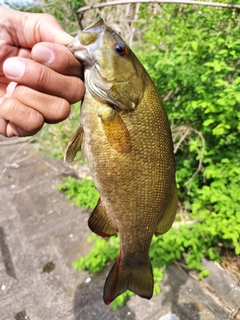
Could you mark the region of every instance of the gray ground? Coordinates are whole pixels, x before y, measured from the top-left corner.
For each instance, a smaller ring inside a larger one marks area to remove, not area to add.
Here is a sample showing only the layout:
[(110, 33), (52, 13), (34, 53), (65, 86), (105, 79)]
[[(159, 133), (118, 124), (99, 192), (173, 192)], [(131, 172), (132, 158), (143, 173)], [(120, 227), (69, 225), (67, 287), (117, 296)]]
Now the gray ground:
[[(63, 194), (56, 190), (56, 186), (64, 176), (75, 173), (61, 161), (46, 159), (39, 153), (32, 151), (32, 146), (28, 144), (7, 144), (13, 142), (0, 137), (0, 293), (0, 320), (61, 320), (111, 320), (124, 319), (145, 320), (189, 320), (240, 319), (240, 290), (234, 278), (216, 264), (205, 260), (206, 267), (211, 270), (211, 275), (205, 280), (200, 282), (196, 280), (194, 273), (188, 274), (178, 265), (173, 265), (168, 268), (161, 286), (163, 292), (149, 301), (135, 296), (130, 299), (125, 306), (114, 312), (109, 306), (105, 306), (102, 300), (102, 292), (105, 279), (110, 267), (98, 274), (90, 275), (86, 272), (78, 272), (71, 267), (71, 262), (90, 251), (86, 238), (90, 233), (87, 226), (89, 211), (78, 207), (73, 207)], [(90, 277), (91, 281), (85, 281)]]

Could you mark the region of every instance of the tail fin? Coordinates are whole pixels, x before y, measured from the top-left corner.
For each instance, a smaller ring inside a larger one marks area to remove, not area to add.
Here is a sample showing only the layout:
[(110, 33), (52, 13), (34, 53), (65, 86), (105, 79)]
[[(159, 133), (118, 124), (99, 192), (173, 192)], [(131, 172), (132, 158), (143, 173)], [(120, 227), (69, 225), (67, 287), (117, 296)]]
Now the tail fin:
[(105, 304), (109, 304), (118, 296), (127, 290), (131, 291), (143, 298), (151, 299), (153, 292), (153, 279), (152, 268), (151, 263), (149, 259), (144, 266), (127, 266), (121, 263), (120, 255), (118, 259), (114, 264), (105, 282), (103, 299)]

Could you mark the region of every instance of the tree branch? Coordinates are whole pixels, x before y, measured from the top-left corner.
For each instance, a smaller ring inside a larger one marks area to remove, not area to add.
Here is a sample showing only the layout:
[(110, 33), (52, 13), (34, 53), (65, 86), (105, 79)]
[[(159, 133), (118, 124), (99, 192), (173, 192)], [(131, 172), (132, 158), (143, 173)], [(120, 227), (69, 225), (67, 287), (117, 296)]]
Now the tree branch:
[(104, 3), (100, 3), (82, 7), (78, 9), (77, 13), (80, 13), (93, 9), (101, 8), (111, 6), (122, 5), (126, 4), (143, 3), (164, 3), (181, 4), (196, 5), (207, 6), (218, 7), (234, 9), (240, 9), (240, 5), (229, 4), (213, 2), (194, 1), (190, 0), (129, 0), (120, 0), (118, 1), (111, 1)]

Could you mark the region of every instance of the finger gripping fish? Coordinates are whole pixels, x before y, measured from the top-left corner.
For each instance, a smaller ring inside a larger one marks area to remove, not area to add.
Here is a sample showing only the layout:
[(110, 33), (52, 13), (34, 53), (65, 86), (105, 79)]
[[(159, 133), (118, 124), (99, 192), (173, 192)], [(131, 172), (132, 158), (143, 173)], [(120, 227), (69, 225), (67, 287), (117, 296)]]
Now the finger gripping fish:
[(109, 237), (119, 232), (120, 240), (120, 253), (105, 282), (103, 298), (105, 303), (109, 304), (119, 295), (129, 289), (141, 297), (151, 299), (153, 292), (153, 277), (151, 264), (148, 253), (153, 235), (159, 235), (168, 231), (172, 224), (175, 217), (177, 206), (177, 192), (175, 178), (173, 148), (171, 133), (167, 116), (162, 102), (153, 83), (145, 69), (128, 46), (117, 33), (108, 26), (99, 18), (78, 34), (69, 47), (77, 58), (84, 66), (84, 73), (86, 90), (83, 102), (81, 107), (80, 126), (70, 141), (65, 154), (65, 159), (68, 163), (73, 160), (78, 150), (82, 150), (90, 168), (95, 185), (100, 194), (100, 198), (97, 205), (89, 219), (88, 223), (91, 230), (101, 236)]

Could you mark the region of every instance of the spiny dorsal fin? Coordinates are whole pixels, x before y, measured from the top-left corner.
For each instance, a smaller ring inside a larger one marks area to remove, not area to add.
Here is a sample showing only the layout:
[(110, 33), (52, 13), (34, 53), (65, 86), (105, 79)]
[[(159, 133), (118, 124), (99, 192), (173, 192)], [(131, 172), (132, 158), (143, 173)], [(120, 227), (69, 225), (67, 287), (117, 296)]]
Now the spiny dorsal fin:
[(117, 230), (116, 230), (107, 214), (105, 209), (101, 201), (101, 199), (99, 199), (98, 203), (91, 215), (88, 221), (89, 228), (95, 233), (103, 237), (109, 237), (115, 234), (116, 234)]
[(81, 151), (83, 143), (83, 127), (80, 125), (77, 130), (73, 136), (70, 140), (68, 144), (67, 148), (65, 152), (64, 161), (68, 163), (73, 161), (78, 151)]

